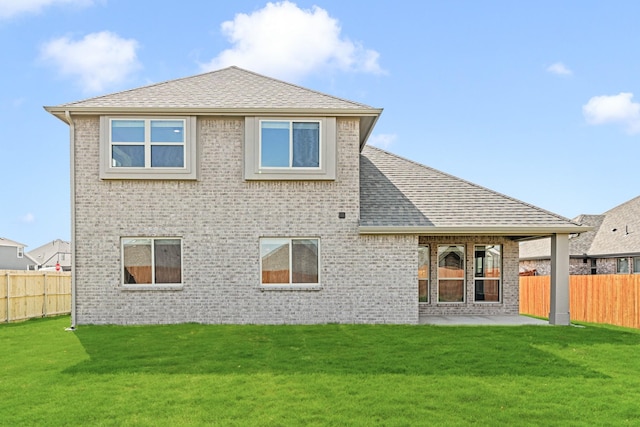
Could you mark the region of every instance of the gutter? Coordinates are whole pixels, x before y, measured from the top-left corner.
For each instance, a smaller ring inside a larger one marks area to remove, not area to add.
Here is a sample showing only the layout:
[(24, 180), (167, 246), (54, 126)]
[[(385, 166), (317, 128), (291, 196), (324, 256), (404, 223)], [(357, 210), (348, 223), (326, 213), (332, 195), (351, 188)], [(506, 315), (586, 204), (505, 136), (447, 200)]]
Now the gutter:
[(71, 263), (71, 327), (67, 330), (74, 331), (76, 327), (76, 241), (75, 218), (75, 164), (75, 124), (68, 109), (65, 113), (65, 117), (70, 129), (70, 179), (71, 225), (71, 237), (70, 241)]
[(44, 109), (61, 120), (68, 123), (69, 117), (66, 113), (72, 113), (78, 115), (90, 115), (94, 116), (109, 115), (138, 115), (142, 114), (151, 115), (207, 115), (236, 116), (240, 117), (262, 115), (272, 116), (276, 115), (307, 116), (311, 115), (345, 117), (379, 117), (383, 110), (379, 108), (298, 108), (282, 108), (278, 109), (268, 108), (255, 108), (251, 109), (231, 108), (187, 107), (103, 107), (45, 106)]
[(543, 237), (555, 234), (573, 234), (591, 231), (594, 227), (571, 225), (564, 226), (544, 226), (538, 227), (532, 226), (528, 227), (508, 226), (484, 226), (452, 227), (420, 226), (359, 226), (359, 234), (363, 235), (372, 234), (383, 235), (402, 234), (443, 235), (483, 235), (520, 236), (524, 237), (533, 236)]

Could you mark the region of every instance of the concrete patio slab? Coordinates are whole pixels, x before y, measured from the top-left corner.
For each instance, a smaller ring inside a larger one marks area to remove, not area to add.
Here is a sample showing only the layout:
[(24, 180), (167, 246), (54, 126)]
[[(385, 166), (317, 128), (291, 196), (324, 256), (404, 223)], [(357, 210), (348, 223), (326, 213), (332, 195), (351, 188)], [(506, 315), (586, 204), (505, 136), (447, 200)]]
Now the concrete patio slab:
[(420, 316), (419, 324), (444, 325), (483, 325), (506, 326), (529, 325), (549, 325), (548, 321), (520, 315), (461, 315), (455, 316)]

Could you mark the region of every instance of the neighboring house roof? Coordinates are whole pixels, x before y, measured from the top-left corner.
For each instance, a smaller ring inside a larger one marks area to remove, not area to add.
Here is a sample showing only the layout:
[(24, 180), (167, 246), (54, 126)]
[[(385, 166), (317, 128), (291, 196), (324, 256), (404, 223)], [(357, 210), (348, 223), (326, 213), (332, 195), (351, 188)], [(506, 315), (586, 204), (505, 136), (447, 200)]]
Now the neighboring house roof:
[(22, 247), (26, 247), (27, 245), (8, 239), (1, 237), (0, 238), (0, 246)]
[(589, 215), (583, 214), (575, 218), (574, 221), (594, 228), (590, 231), (581, 233), (571, 236), (569, 245), (570, 249), (570, 255), (583, 255), (588, 253), (604, 219), (604, 215)]
[(565, 218), (488, 189), (373, 147), (366, 147), (362, 152), (360, 166), (360, 228), (363, 233), (380, 233), (409, 232), (433, 234), (447, 234), (477, 233), (509, 235), (516, 237), (575, 232), (587, 229)]
[(45, 244), (29, 252), (28, 255), (33, 259), (41, 266), (54, 265), (59, 262), (61, 266), (71, 266), (71, 256), (62, 256), (71, 253), (70, 244), (69, 242), (58, 239), (53, 241)]
[(640, 253), (640, 195), (604, 213), (604, 219), (599, 231), (593, 241), (589, 253), (595, 256), (599, 256), (607, 254), (617, 255), (634, 254)]
[(174, 111), (183, 114), (232, 114), (239, 115), (278, 114), (287, 115), (311, 114), (341, 116), (361, 116), (361, 145), (365, 142), (382, 110), (315, 91), (232, 66), (227, 68), (203, 74), (159, 83), (139, 88), (52, 107), (44, 108), (67, 123), (65, 112), (76, 114), (95, 112), (105, 114), (154, 112), (161, 111)]
[[(593, 227), (592, 230), (569, 236), (569, 253), (571, 257), (584, 257), (589, 251), (593, 241), (604, 219), (604, 215), (581, 215), (573, 219), (573, 221), (584, 225)], [(540, 239), (533, 240), (520, 243), (520, 260), (549, 259), (551, 252), (551, 245), (549, 237)]]
[[(597, 257), (627, 255), (640, 253), (640, 196), (611, 209), (600, 215), (580, 215), (574, 221), (594, 227), (592, 231), (584, 232), (571, 237), (569, 241), (569, 247), (570, 255), (576, 257), (592, 256)], [(520, 243), (520, 260), (550, 259), (550, 246), (549, 239), (542, 239)]]

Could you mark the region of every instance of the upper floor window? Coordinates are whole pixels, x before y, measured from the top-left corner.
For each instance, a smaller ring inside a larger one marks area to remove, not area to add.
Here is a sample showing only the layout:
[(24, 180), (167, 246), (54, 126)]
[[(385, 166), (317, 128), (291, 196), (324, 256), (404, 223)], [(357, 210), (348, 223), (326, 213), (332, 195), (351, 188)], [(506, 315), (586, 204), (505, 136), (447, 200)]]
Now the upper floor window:
[(168, 118), (103, 117), (101, 123), (101, 178), (106, 179), (196, 179), (195, 118), (186, 117)]
[(334, 180), (336, 176), (337, 151), (336, 146), (336, 117), (303, 118), (256, 117), (245, 117), (245, 150), (244, 175), (246, 180)]
[(22, 247), (17, 247), (17, 258), (23, 258), (24, 256), (24, 248)]
[(282, 121), (260, 120), (260, 168), (320, 168), (320, 121)]

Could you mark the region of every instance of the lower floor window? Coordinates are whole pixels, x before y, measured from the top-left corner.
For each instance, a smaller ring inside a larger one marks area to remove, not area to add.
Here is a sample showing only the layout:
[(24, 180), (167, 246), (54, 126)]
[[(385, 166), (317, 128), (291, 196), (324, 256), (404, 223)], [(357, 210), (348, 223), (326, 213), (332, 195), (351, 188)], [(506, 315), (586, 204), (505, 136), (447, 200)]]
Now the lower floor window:
[(420, 245), (418, 248), (418, 284), (419, 302), (429, 302), (429, 268), (430, 270), (429, 261), (429, 245)]
[(311, 238), (261, 238), (260, 243), (261, 277), (261, 285), (272, 285), (319, 284), (319, 239)]
[(464, 302), (465, 290), (465, 245), (440, 245), (438, 248), (438, 302), (451, 303), (459, 303)]
[(122, 238), (123, 284), (127, 285), (132, 284), (178, 284), (182, 282), (182, 248), (181, 239), (177, 238)]
[(640, 273), (640, 257), (634, 257), (633, 260), (633, 272), (636, 273)]
[(617, 273), (629, 273), (629, 259), (627, 258), (618, 258), (617, 261), (617, 270), (616, 268)]
[(474, 248), (474, 271), (475, 301), (484, 302), (500, 302), (501, 264), (501, 245), (476, 245)]

